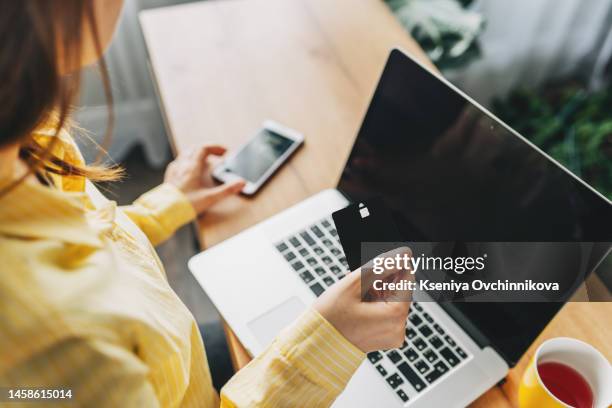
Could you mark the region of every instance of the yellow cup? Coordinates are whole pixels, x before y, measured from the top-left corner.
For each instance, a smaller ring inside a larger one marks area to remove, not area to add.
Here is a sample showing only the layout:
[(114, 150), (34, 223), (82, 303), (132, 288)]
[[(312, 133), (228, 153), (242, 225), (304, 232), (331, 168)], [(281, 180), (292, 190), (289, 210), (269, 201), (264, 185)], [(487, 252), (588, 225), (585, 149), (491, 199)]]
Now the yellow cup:
[(543, 383), (538, 372), (538, 365), (547, 362), (556, 362), (564, 364), (576, 370), (588, 383), (593, 394), (593, 408), (609, 408), (612, 403), (612, 368), (606, 358), (596, 349), (590, 345), (576, 339), (562, 337), (547, 340), (538, 347), (523, 376), (519, 389), (519, 407), (524, 408), (566, 408), (571, 407), (554, 396)]

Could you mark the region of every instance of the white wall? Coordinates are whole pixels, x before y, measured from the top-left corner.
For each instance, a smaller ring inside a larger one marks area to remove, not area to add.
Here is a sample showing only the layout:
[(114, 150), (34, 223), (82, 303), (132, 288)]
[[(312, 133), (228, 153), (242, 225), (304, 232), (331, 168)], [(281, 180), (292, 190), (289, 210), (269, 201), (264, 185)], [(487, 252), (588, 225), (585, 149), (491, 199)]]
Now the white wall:
[(453, 81), (478, 100), (487, 104), (495, 94), (502, 96), (518, 86), (533, 87), (553, 79), (562, 78), (577, 72), (590, 79), (592, 87), (602, 86), (604, 67), (612, 55), (612, 0), (478, 0), (473, 7), (484, 14), (486, 26), (479, 39), (483, 54), (481, 59), (474, 62), (461, 72), (444, 73)]

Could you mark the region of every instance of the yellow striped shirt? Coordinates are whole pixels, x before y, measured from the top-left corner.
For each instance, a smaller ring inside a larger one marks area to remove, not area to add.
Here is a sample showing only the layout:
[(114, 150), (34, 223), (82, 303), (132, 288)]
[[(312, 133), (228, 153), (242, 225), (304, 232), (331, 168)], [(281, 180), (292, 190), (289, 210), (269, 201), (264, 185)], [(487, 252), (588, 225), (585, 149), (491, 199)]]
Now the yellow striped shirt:
[[(152, 246), (168, 238), (179, 227), (195, 217), (194, 210), (181, 192), (171, 185), (164, 184), (142, 196), (132, 206), (120, 207), (103, 197), (92, 184), (83, 179), (53, 176), (55, 189), (30, 181), (24, 182), (0, 200), (0, 387), (37, 387), (71, 389), (73, 398), (64, 406), (163, 407), (189, 406), (206, 407), (310, 407), (329, 406), (341, 391), (365, 356), (314, 310), (309, 310), (277, 337), (269, 348), (233, 377), (218, 396), (212, 386), (205, 353), (198, 328), (193, 317), (167, 283), (164, 270)], [(54, 153), (74, 163), (82, 163), (81, 156), (69, 137), (64, 133)], [(34, 137), (48, 141), (48, 132), (40, 131)]]

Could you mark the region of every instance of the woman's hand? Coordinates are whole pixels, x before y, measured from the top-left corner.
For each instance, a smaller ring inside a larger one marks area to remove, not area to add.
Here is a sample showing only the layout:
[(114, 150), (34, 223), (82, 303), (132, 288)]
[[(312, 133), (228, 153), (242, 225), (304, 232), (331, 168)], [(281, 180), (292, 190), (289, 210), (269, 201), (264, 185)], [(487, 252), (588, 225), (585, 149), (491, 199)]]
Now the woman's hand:
[[(315, 302), (313, 307), (353, 344), (364, 352), (385, 349), (396, 348), (402, 345), (404, 340), (407, 317), (410, 305), (409, 301), (381, 301), (363, 302), (361, 298), (361, 277), (362, 271), (366, 266), (350, 273), (343, 279), (332, 286), (320, 297)], [(377, 277), (385, 280), (410, 279), (414, 276), (407, 271), (401, 270), (390, 270)], [(412, 256), (410, 248), (403, 247), (383, 254), (382, 257), (393, 257), (397, 254)]]
[(169, 164), (165, 172), (164, 181), (177, 187), (185, 194), (198, 214), (203, 213), (216, 203), (227, 197), (237, 194), (241, 191), (246, 182), (239, 180), (234, 182), (217, 185), (212, 178), (212, 168), (208, 160), (208, 156), (212, 155), (217, 156), (223, 155), (226, 151), (225, 147), (218, 145), (204, 145), (188, 152), (179, 154), (176, 159)]

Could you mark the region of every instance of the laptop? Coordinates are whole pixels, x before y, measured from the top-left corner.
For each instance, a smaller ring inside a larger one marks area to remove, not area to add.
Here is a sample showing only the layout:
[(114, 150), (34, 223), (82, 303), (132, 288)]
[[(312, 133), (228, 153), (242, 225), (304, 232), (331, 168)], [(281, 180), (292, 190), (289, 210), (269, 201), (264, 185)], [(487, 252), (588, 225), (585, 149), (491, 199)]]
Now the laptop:
[[(611, 241), (612, 203), (558, 164), (439, 75), (431, 71), (396, 48), (390, 54), (336, 189), (326, 190), (191, 258), (189, 269), (248, 351), (255, 357), (318, 296), (347, 273), (347, 262), (331, 214), (353, 203), (381, 197), (391, 212), (403, 239), (409, 241)], [(436, 303), (425, 292), (416, 294), (409, 313), (404, 344), (398, 349), (371, 352), (335, 402), (334, 407), (464, 407), (502, 379), (564, 303)]]

